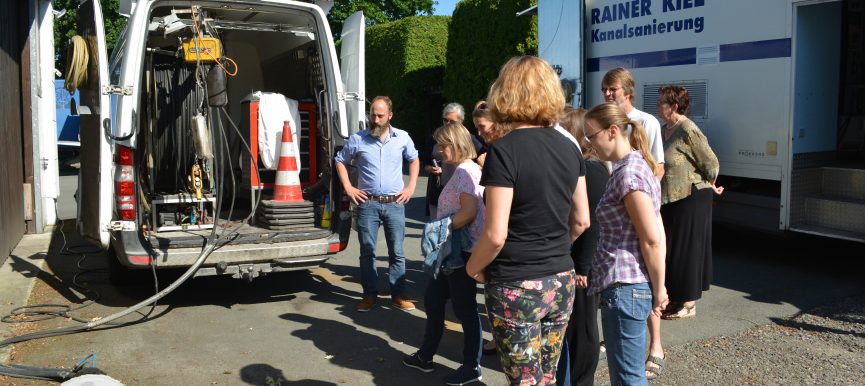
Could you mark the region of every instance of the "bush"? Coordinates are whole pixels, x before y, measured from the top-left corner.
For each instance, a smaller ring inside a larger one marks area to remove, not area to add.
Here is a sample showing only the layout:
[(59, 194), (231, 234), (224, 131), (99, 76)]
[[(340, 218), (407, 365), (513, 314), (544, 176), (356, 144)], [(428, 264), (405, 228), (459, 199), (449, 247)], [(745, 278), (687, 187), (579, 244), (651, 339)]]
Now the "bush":
[(509, 58), (521, 55), (537, 55), (537, 16), (525, 16), (517, 17), (516, 13), (537, 4), (537, 0), (463, 0), (458, 3), (451, 20), (447, 52), (447, 67), (444, 82), (444, 93), (449, 101), (456, 101), (466, 106), (468, 116), (477, 100), (485, 99), (490, 86), (497, 76), (500, 68)]
[(441, 110), (445, 103), (443, 96), (443, 82), (450, 17), (442, 16), (413, 16), (393, 22), (369, 27), (366, 33), (366, 94), (368, 101), (379, 95), (389, 96), (393, 102), (393, 126), (408, 131), (411, 135), (418, 150), (425, 154), (424, 146), (428, 130), (440, 125)]

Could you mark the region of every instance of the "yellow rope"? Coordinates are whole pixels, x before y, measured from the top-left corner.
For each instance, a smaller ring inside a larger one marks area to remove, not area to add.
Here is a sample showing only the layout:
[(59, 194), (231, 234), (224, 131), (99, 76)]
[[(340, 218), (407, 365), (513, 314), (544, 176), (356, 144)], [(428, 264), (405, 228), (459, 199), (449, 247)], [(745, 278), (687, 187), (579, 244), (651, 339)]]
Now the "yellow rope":
[(71, 38), (71, 42), (67, 54), (67, 64), (66, 75), (64, 84), (64, 88), (68, 90), (70, 94), (74, 94), (75, 90), (85, 83), (87, 79), (87, 70), (89, 58), (86, 40), (79, 35), (76, 35)]

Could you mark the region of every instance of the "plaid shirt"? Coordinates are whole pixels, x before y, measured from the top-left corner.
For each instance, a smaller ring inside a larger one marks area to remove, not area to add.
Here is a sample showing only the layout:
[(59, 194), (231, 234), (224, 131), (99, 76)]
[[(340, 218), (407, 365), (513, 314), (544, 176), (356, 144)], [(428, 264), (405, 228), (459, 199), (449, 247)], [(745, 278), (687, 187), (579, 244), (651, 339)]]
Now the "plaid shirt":
[(626, 283), (631, 284), (649, 282), (649, 278), (640, 248), (638, 236), (625, 207), (624, 199), (627, 194), (633, 191), (641, 191), (647, 193), (652, 200), (655, 212), (660, 222), (660, 211), (661, 191), (659, 182), (652, 172), (639, 151), (632, 151), (623, 159), (613, 165), (613, 170), (596, 210), (596, 214), (600, 230), (599, 245), (594, 258), (590, 276), (591, 280), (588, 290), (589, 295), (598, 293), (615, 283)]

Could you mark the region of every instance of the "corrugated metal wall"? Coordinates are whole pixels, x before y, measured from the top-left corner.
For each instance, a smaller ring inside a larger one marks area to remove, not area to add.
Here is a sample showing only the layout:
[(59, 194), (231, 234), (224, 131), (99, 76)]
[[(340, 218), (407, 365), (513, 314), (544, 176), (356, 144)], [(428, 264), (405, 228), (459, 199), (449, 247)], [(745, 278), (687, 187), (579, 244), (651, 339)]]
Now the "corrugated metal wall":
[(0, 15), (3, 15), (3, 21), (0, 25), (0, 262), (5, 260), (20, 240), (25, 232), (23, 188), (23, 160), (24, 156), (22, 140), (23, 115), (22, 102), (22, 65), (26, 36), (22, 27), (27, 17), (27, 3), (18, 1), (0, 1)]

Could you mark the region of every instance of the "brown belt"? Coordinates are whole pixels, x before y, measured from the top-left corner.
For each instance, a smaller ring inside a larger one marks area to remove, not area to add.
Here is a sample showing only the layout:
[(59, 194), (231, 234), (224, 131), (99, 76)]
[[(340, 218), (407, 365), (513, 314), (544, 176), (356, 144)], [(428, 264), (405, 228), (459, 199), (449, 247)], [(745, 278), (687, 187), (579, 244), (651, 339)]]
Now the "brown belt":
[(397, 200), (397, 196), (395, 195), (368, 195), (369, 199), (375, 201), (382, 203), (389, 203), (396, 202)]

